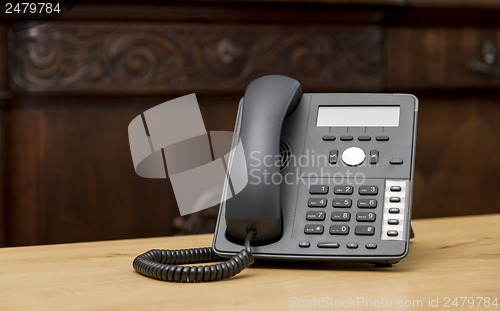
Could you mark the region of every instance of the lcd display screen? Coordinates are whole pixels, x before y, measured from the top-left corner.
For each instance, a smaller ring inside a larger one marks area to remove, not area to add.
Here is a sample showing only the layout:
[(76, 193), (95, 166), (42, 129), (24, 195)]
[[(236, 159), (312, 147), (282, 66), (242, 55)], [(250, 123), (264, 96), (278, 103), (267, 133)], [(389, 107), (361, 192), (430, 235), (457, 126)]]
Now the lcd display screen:
[(317, 127), (399, 127), (400, 106), (320, 106), (318, 110), (317, 123)]

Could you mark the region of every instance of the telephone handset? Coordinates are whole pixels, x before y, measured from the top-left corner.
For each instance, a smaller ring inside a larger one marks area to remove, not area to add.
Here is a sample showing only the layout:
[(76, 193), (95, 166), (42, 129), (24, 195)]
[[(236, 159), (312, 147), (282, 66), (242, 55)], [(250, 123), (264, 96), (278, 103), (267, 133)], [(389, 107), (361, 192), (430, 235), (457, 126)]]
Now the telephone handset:
[[(254, 258), (292, 260), (357, 261), (389, 266), (405, 257), (409, 250), (412, 190), (418, 101), (413, 95), (383, 94), (303, 94), (300, 85), (296, 80), (282, 76), (265, 76), (251, 82), (239, 106), (232, 147), (241, 142), (244, 157), (230, 157), (212, 248), (181, 250), (152, 250), (137, 257), (133, 263), (134, 269), (144, 275), (166, 281), (187, 282), (212, 281), (231, 277), (253, 263)], [(243, 190), (233, 195), (227, 195), (233, 190), (230, 177), (235, 172), (246, 175), (247, 183)], [(198, 262), (220, 261), (227, 257), (231, 259), (213, 265), (193, 267), (178, 265)]]
[[(253, 179), (261, 179), (266, 175), (272, 175), (279, 174), (280, 166), (275, 163), (271, 165), (263, 165), (265, 157), (274, 155), (278, 156), (281, 136), (281, 131), (285, 117), (293, 112), (302, 97), (302, 91), (299, 82), (291, 78), (280, 76), (265, 76), (250, 83), (246, 90), (241, 111), (241, 116), (235, 136), (241, 140), (245, 156), (238, 159), (246, 160), (247, 177), (251, 175)], [(282, 227), (280, 196), (280, 183), (254, 183), (250, 181), (242, 191), (232, 198), (227, 200), (225, 213), (227, 236), (235, 240), (244, 240), (248, 230), (252, 229), (256, 232), (253, 241), (258, 243), (267, 242), (278, 239), (282, 234), (281, 225)], [(261, 162), (261, 167), (252, 166), (249, 160)]]

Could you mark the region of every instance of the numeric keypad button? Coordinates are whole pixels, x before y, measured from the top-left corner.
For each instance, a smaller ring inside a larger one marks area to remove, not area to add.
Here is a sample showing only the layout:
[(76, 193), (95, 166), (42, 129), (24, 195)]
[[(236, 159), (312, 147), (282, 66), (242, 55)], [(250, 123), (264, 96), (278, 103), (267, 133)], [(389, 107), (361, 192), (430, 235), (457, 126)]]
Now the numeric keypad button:
[(329, 186), (325, 185), (311, 185), (309, 188), (309, 193), (312, 194), (327, 194), (329, 190)]
[(307, 234), (323, 234), (324, 230), (324, 226), (323, 225), (315, 224), (309, 224), (304, 226), (304, 233)]
[(327, 199), (325, 198), (311, 198), (309, 199), (308, 200), (308, 207), (325, 207), (327, 204)]
[(359, 194), (362, 195), (377, 195), (378, 193), (378, 187), (376, 186), (365, 185), (359, 187)]
[(350, 208), (352, 205), (352, 200), (348, 198), (334, 198), (333, 201), (332, 206), (338, 208)]
[(376, 214), (372, 212), (358, 212), (356, 215), (356, 220), (362, 222), (374, 222), (376, 219)]
[(331, 225), (329, 229), (329, 233), (333, 235), (347, 235), (349, 232), (349, 226), (345, 225)]
[(334, 194), (344, 194), (349, 195), (353, 193), (353, 186), (347, 185), (339, 185), (334, 187)]
[(373, 226), (371, 226), (359, 225), (355, 227), (355, 234), (358, 235), (374, 235), (375, 231), (375, 227)]
[(349, 221), (351, 217), (351, 213), (349, 212), (332, 212), (331, 216), (331, 220), (334, 221)]
[(357, 206), (360, 208), (376, 208), (377, 206), (377, 200), (373, 199), (368, 199), (362, 198), (364, 199), (359, 199), (357, 202)]
[(308, 211), (306, 214), (306, 220), (315, 221), (320, 221), (325, 220), (326, 216), (326, 213), (322, 211)]

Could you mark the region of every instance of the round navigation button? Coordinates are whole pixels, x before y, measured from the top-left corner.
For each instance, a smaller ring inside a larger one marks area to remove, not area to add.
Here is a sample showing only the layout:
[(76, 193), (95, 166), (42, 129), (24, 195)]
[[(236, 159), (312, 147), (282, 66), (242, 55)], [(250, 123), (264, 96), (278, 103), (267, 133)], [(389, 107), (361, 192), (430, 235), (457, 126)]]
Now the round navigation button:
[(365, 154), (364, 152), (361, 148), (357, 147), (350, 147), (343, 152), (342, 157), (343, 162), (347, 165), (352, 166), (356, 166), (362, 164), (365, 159)]

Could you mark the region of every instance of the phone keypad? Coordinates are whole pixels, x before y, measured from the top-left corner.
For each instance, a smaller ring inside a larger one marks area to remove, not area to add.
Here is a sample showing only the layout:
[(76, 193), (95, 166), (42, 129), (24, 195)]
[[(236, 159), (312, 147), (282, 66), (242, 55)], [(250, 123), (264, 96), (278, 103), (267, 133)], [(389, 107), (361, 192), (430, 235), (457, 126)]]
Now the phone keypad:
[(381, 181), (374, 180), (373, 183), (367, 182), (361, 185), (349, 184), (323, 185), (319, 184), (310, 186), (306, 199), (307, 205), (305, 213), (306, 224), (304, 226), (304, 240), (298, 242), (307, 242), (318, 248), (327, 248), (344, 252), (348, 251), (358, 255), (362, 250), (374, 252), (384, 249), (383, 240), (403, 240), (405, 211), (406, 181), (390, 180)]
[[(349, 222), (351, 219), (351, 212), (341, 210), (352, 208), (353, 199), (348, 197), (355, 193), (353, 185), (337, 185), (333, 187), (333, 193), (336, 197), (332, 199), (332, 206), (335, 210), (330, 213), (330, 219), (334, 222)], [(355, 214), (355, 218), (356, 222), (375, 222), (377, 218), (375, 211), (360, 211)], [(350, 225), (346, 224), (332, 224), (329, 228), (330, 235), (348, 235), (351, 231)], [(360, 209), (376, 209), (378, 202), (376, 198), (363, 198), (357, 199), (357, 207)], [(358, 193), (363, 196), (377, 196), (379, 191), (378, 186), (372, 185), (363, 185), (358, 187)], [(327, 211), (307, 211), (306, 216), (306, 220), (311, 221), (326, 221)], [(308, 199), (307, 205), (312, 208), (319, 207), (326, 207), (328, 200), (326, 197), (317, 197), (313, 196)], [(374, 226), (356, 225), (354, 231), (354, 235), (374, 235), (376, 230)], [(309, 194), (316, 194), (329, 195), (329, 186), (325, 185), (311, 185), (309, 188)], [(306, 224), (304, 231), (305, 234), (323, 234), (324, 229), (323, 225)]]

